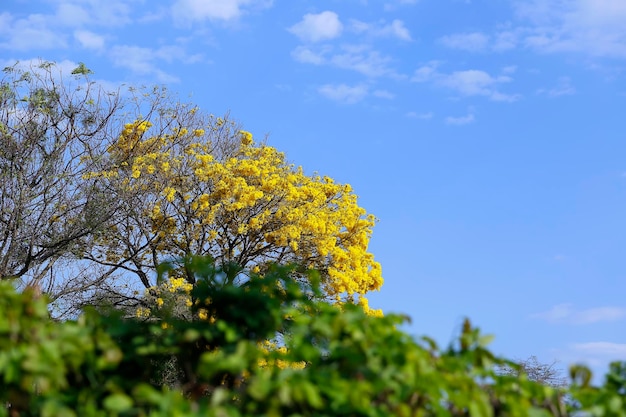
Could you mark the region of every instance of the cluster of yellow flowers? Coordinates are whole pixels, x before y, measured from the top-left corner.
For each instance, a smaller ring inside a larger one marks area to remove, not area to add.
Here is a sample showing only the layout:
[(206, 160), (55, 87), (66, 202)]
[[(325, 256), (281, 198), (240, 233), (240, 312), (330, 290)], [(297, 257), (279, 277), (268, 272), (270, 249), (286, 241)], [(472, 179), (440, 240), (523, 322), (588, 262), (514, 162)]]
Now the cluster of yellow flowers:
[(367, 248), (376, 219), (359, 206), (350, 186), (335, 183), (331, 178), (305, 174), (302, 169), (286, 162), (284, 154), (269, 146), (254, 143), (252, 133), (245, 131), (233, 131), (229, 151), (216, 154), (211, 135), (228, 127), (223, 119), (217, 119), (214, 124), (202, 129), (195, 127), (176, 127), (169, 131), (150, 136), (150, 123), (140, 120), (126, 125), (117, 142), (108, 150), (116, 164), (106, 175), (115, 175), (129, 191), (144, 195), (143, 208), (154, 235), (146, 249), (162, 257), (192, 254), (210, 255), (222, 262), (234, 261), (249, 269), (270, 262), (299, 262), (308, 267), (317, 269), (322, 273), (324, 289), (329, 296), (339, 300), (357, 295), (364, 301), (363, 294), (380, 288), (383, 282), (381, 268)]
[[(191, 291), (194, 286), (182, 277), (170, 277), (159, 285), (154, 286), (146, 290), (146, 294), (156, 298), (154, 300), (154, 308), (139, 307), (136, 311), (136, 315), (141, 318), (150, 317), (154, 309), (158, 310), (163, 308), (166, 304), (169, 307), (188, 308), (192, 307)], [(208, 318), (205, 310), (200, 310), (198, 315), (200, 319), (206, 320)]]
[(187, 294), (189, 294), (193, 287), (185, 278), (179, 277), (180, 278), (173, 277), (175, 278), (169, 278), (163, 285), (163, 289), (171, 293), (176, 293), (181, 291)]
[[(280, 369), (286, 369), (288, 368), (297, 370), (306, 368), (306, 362), (302, 361), (295, 362), (291, 362), (283, 359), (273, 359), (269, 360), (265, 359), (261, 359), (258, 365), (261, 367), (270, 367), (275, 366)], [(274, 342), (266, 341), (259, 346), (261, 350), (267, 354), (271, 352), (277, 353), (279, 356), (288, 354), (288, 352), (285, 346), (279, 346)]]

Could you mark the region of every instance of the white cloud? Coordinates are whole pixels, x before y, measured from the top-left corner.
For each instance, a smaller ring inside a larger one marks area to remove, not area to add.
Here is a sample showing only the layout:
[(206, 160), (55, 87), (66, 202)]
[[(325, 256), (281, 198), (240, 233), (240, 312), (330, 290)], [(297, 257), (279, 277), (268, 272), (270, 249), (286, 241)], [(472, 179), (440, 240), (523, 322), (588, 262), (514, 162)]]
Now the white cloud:
[(489, 36), (486, 35), (480, 32), (474, 32), (470, 33), (464, 33), (445, 36), (439, 39), (440, 43), (449, 48), (469, 51), (474, 52), (482, 51), (486, 49), (489, 43)]
[(88, 24), (90, 21), (90, 17), (88, 12), (82, 6), (77, 4), (73, 4), (69, 2), (58, 4), (55, 18), (57, 22), (63, 25), (68, 26), (80, 26), (84, 24)]
[(444, 36), (438, 39), (438, 42), (444, 46), (451, 49), (462, 50), (475, 53), (488, 51), (503, 52), (516, 48), (521, 43), (520, 38), (530, 35), (528, 29), (520, 28), (512, 28), (508, 25), (501, 27), (494, 33), (490, 35), (482, 32), (457, 33)]
[(454, 117), (450, 116), (445, 119), (446, 124), (455, 125), (464, 125), (469, 124), (475, 121), (475, 119), (474, 114), (470, 113), (464, 116), (456, 117)]
[(75, 30), (74, 35), (75, 39), (85, 48), (90, 49), (94, 49), (98, 50), (103, 48), (105, 41), (104, 37), (90, 31), (86, 30)]
[(129, 4), (140, 0), (48, 0), (52, 3), (54, 11), (49, 14), (32, 13), (19, 18), (7, 13), (0, 14), (0, 48), (15, 50), (36, 50), (62, 48), (70, 47), (68, 40), (73, 37), (85, 47), (94, 49), (102, 46), (101, 41), (93, 31), (93, 27), (112, 27), (121, 26), (132, 22), (132, 10)]
[(582, 325), (610, 321), (617, 321), (626, 318), (626, 308), (611, 306), (598, 307), (581, 310), (575, 310), (571, 304), (558, 304), (547, 311), (531, 315), (531, 318), (543, 320), (555, 324), (561, 324)]
[(385, 11), (392, 11), (402, 6), (410, 5), (414, 5), (418, 3), (419, 0), (394, 0), (396, 1), (392, 2), (385, 3), (384, 8)]
[(411, 81), (416, 82), (424, 82), (431, 81), (439, 76), (437, 69), (440, 63), (436, 61), (432, 61), (425, 65), (422, 66), (415, 71)]
[(396, 96), (394, 94), (386, 90), (376, 90), (372, 92), (372, 95), (375, 97), (385, 99), (392, 99)]
[(509, 65), (511, 66), (506, 66), (502, 68), (502, 73), (507, 74), (512, 74), (516, 72), (517, 70), (517, 66), (513, 65)]
[(318, 52), (314, 51), (307, 47), (303, 46), (300, 46), (293, 50), (291, 54), (294, 59), (298, 62), (312, 64), (316, 65), (320, 65), (325, 64), (326, 60), (324, 56), (323, 51)]
[(196, 21), (210, 20), (225, 21), (237, 20), (244, 12), (244, 9), (253, 7), (264, 8), (269, 7), (274, 3), (270, 0), (214, 0), (210, 1), (204, 0), (178, 0), (171, 6), (172, 14), (175, 20), (182, 23)]
[(571, 81), (569, 77), (561, 77), (555, 87), (547, 89), (541, 89), (537, 90), (537, 94), (545, 95), (551, 98), (561, 97), (567, 95), (572, 95), (576, 93), (576, 89), (571, 85)]
[(567, 1), (541, 0), (518, 0), (515, 4), (515, 9), (518, 17), (530, 23), (530, 27), (522, 28), (525, 46), (544, 52), (579, 52), (593, 56), (626, 58), (626, 2), (619, 0), (571, 0)]
[(327, 84), (318, 88), (318, 92), (325, 97), (330, 99), (336, 101), (348, 104), (352, 104), (363, 100), (368, 94), (368, 88), (365, 84), (360, 84), (352, 87), (345, 84), (341, 84), (335, 85)]
[(49, 17), (41, 14), (32, 14), (20, 19), (16, 19), (8, 13), (3, 13), (0, 22), (0, 48), (15, 50), (50, 49), (67, 47), (67, 40), (64, 34), (54, 30), (50, 27), (51, 21)]
[(494, 91), (489, 94), (489, 99), (493, 101), (499, 102), (503, 102), (512, 103), (517, 101), (521, 98), (521, 94), (505, 94), (498, 91)]
[(331, 64), (340, 68), (348, 69), (356, 71), (370, 77), (377, 77), (390, 74), (391, 72), (388, 64), (392, 61), (389, 57), (382, 55), (376, 50), (371, 50), (369, 47), (360, 45), (354, 46), (344, 46), (343, 51), (332, 56), (330, 59)]
[(607, 371), (609, 363), (618, 360), (626, 360), (626, 343), (620, 343), (605, 341), (593, 341), (589, 342), (570, 343), (566, 347), (554, 349), (555, 354), (563, 361), (570, 364), (577, 363), (581, 363), (591, 367), (594, 374), (594, 384), (601, 384), (602, 380), (601, 376)]
[(391, 37), (406, 41), (411, 41), (411, 36), (403, 21), (396, 19), (388, 24), (372, 24), (356, 20), (352, 20), (350, 23), (351, 30), (357, 33), (363, 33), (370, 36), (379, 37)]
[(516, 31), (507, 30), (503, 30), (495, 35), (495, 39), (493, 40), (491, 48), (497, 52), (501, 52), (509, 50), (514, 48), (518, 45), (519, 39), (518, 41), (519, 35)]
[(388, 25), (382, 28), (381, 34), (385, 35), (388, 34), (399, 39), (407, 41), (411, 41), (411, 36), (409, 31), (401, 20), (395, 19)]
[(13, 18), (11, 14), (7, 12), (0, 13), (0, 15), (0, 30), (4, 30), (1, 28), (5, 28), (9, 27), (9, 26), (13, 20)]
[(417, 69), (414, 74), (411, 80), (414, 82), (432, 82), (436, 84), (452, 90), (464, 96), (483, 96), (487, 97), (493, 101), (514, 102), (520, 98), (518, 94), (513, 95), (502, 93), (497, 89), (498, 85), (511, 82), (512, 78), (506, 75), (493, 76), (486, 72), (481, 70), (473, 70), (456, 71), (448, 74), (439, 72), (437, 68), (440, 65), (436, 62), (432, 62)]
[(481, 32), (475, 32), (452, 34), (439, 39), (440, 43), (450, 48), (465, 50), (472, 52), (490, 51), (503, 52), (522, 46), (543, 53), (575, 52), (597, 57), (609, 57), (626, 59), (626, 1), (622, 0), (512, 0), (518, 25), (508, 22), (489, 35)]
[(589, 342), (585, 343), (578, 343), (571, 345), (572, 350), (585, 355), (598, 356), (604, 357), (608, 359), (617, 360), (619, 359), (626, 360), (626, 344), (622, 343), (604, 342)]
[(463, 50), (470, 52), (483, 52), (487, 51), (504, 52), (518, 46), (521, 33), (520, 29), (501, 28), (499, 31), (492, 35), (490, 35), (480, 32), (458, 33), (445, 36), (439, 39), (438, 42), (447, 47), (452, 49)]
[(358, 72), (368, 77), (374, 78), (384, 76), (397, 76), (390, 67), (391, 58), (380, 53), (365, 45), (345, 45), (340, 48), (335, 48), (330, 45), (324, 45), (322, 46), (300, 46), (294, 49), (291, 54), (293, 59), (299, 62), (316, 65), (326, 65)]
[(456, 71), (444, 77), (440, 81), (443, 85), (459, 92), (464, 95), (470, 96), (475, 95), (484, 95), (488, 96), (494, 93), (493, 86), (500, 83), (507, 83), (511, 81), (511, 78), (504, 76), (493, 77), (486, 72), (481, 70), (465, 70), (463, 71)]
[(56, 5), (56, 9), (55, 14), (52, 18), (55, 24), (74, 28), (98, 25), (98, 26), (115, 27), (130, 24), (133, 20), (133, 11), (130, 4), (139, 0), (52, 0)]
[(201, 55), (187, 55), (185, 51), (182, 47), (175, 45), (167, 45), (156, 49), (127, 45), (119, 45), (111, 48), (109, 55), (114, 65), (121, 67), (127, 68), (139, 75), (143, 75), (154, 76), (160, 82), (166, 83), (179, 82), (178, 78), (167, 73), (161, 69), (162, 63), (182, 62), (187, 64), (196, 62), (201, 59)]
[(149, 74), (158, 71), (154, 64), (154, 55), (152, 49), (135, 46), (119, 45), (113, 47), (110, 52), (110, 56), (114, 64), (118, 66), (127, 68), (139, 74)]
[(308, 14), (304, 15), (302, 20), (291, 27), (288, 30), (302, 40), (308, 42), (316, 42), (333, 39), (341, 35), (343, 28), (343, 24), (341, 23), (337, 14), (331, 11), (325, 11), (318, 14)]
[(406, 114), (407, 117), (415, 119), (424, 120), (428, 120), (432, 119), (434, 115), (433, 112), (419, 113), (412, 111)]

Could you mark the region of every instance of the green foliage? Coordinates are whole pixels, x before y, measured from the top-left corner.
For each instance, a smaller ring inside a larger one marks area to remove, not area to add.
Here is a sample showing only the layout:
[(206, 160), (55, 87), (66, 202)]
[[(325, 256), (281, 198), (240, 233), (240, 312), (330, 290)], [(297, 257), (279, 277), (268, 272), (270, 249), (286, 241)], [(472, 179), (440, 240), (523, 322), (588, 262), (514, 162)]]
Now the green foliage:
[[(415, 340), (397, 328), (405, 319), (396, 315), (370, 317), (357, 305), (335, 306), (319, 300), (316, 285), (305, 287), (292, 276), (301, 276), (295, 267), (275, 266), (262, 277), (231, 265), (219, 270), (203, 258), (191, 258), (185, 266), (197, 281), (192, 293), (194, 311), (205, 310), (209, 319), (182, 320), (162, 309), (148, 319), (128, 318), (113, 309), (102, 314), (88, 309), (77, 321), (55, 322), (49, 318), (46, 301), (31, 291), (16, 293), (9, 282), (0, 282), (0, 405), (0, 416), (407, 416), (561, 416), (578, 409), (597, 416), (626, 416), (626, 363), (613, 363), (604, 386), (590, 387), (586, 368), (572, 368), (573, 384), (567, 392), (529, 380), (525, 375), (502, 375), (496, 369), (513, 363), (496, 357), (484, 346), (490, 340), (466, 321), (457, 344), (442, 350), (430, 339)], [(174, 364), (177, 370), (169, 385), (163, 383), (164, 364)], [(243, 285), (223, 285), (243, 272), (248, 277)], [(266, 340), (278, 339), (274, 348), (267, 348)]]
[(86, 67), (86, 66), (83, 62), (79, 62), (79, 66), (72, 70), (71, 74), (78, 76), (82, 75), (86, 75), (93, 74), (93, 71)]

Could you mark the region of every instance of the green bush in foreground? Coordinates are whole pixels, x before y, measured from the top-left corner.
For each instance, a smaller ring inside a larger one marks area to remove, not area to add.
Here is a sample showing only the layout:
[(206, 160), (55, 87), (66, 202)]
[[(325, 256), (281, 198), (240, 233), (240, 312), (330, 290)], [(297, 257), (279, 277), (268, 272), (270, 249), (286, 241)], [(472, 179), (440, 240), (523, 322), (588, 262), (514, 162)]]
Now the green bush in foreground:
[[(58, 322), (50, 321), (45, 300), (28, 291), (18, 295), (7, 281), (0, 284), (0, 416), (155, 416), (538, 416), (584, 415), (605, 416), (626, 416), (626, 363), (613, 363), (602, 387), (589, 386), (590, 374), (586, 368), (572, 367), (572, 385), (563, 391), (528, 380), (525, 376), (500, 375), (494, 368), (513, 363), (495, 357), (484, 347), (488, 340), (466, 322), (456, 345), (442, 350), (430, 339), (417, 341), (396, 328), (405, 320), (396, 314), (380, 318), (367, 316), (358, 305), (335, 306), (319, 300), (315, 288), (304, 288), (292, 278), (293, 268), (276, 266), (263, 277), (252, 274), (243, 286), (218, 286), (225, 274), (240, 274), (240, 269), (215, 270), (210, 263), (195, 260), (187, 266), (199, 282), (192, 291), (194, 320), (182, 320), (158, 311), (150, 319), (130, 318), (112, 310), (103, 314), (89, 309), (76, 321)], [(270, 349), (266, 341), (279, 339)], [(202, 310), (208, 319), (200, 319), (197, 313)]]

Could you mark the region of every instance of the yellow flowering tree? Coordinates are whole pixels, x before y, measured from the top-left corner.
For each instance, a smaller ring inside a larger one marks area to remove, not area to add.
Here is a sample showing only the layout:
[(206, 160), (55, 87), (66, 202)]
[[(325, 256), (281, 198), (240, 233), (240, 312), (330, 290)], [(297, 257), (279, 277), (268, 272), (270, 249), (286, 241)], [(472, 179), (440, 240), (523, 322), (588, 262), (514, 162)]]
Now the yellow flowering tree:
[[(212, 256), (218, 265), (237, 264), (245, 269), (262, 273), (271, 262), (285, 263), (294, 262), (320, 271), (325, 295), (336, 300), (358, 301), (367, 308), (367, 301), (359, 296), (382, 286), (381, 268), (367, 248), (376, 219), (358, 205), (356, 196), (349, 185), (339, 184), (328, 177), (305, 174), (303, 169), (287, 162), (285, 155), (274, 148), (254, 141), (253, 136), (226, 118), (206, 116), (191, 107), (172, 115), (162, 114), (155, 118), (144, 117), (127, 124), (107, 151), (108, 169), (88, 174), (88, 178), (101, 180), (111, 192), (111, 198), (124, 200), (126, 207), (100, 235), (94, 237), (86, 257), (101, 264), (118, 267), (136, 275), (146, 288), (153, 286), (156, 267), (163, 262), (195, 255)], [(193, 285), (196, 279), (181, 267), (177, 275)], [(246, 279), (239, 274), (233, 281)]]

